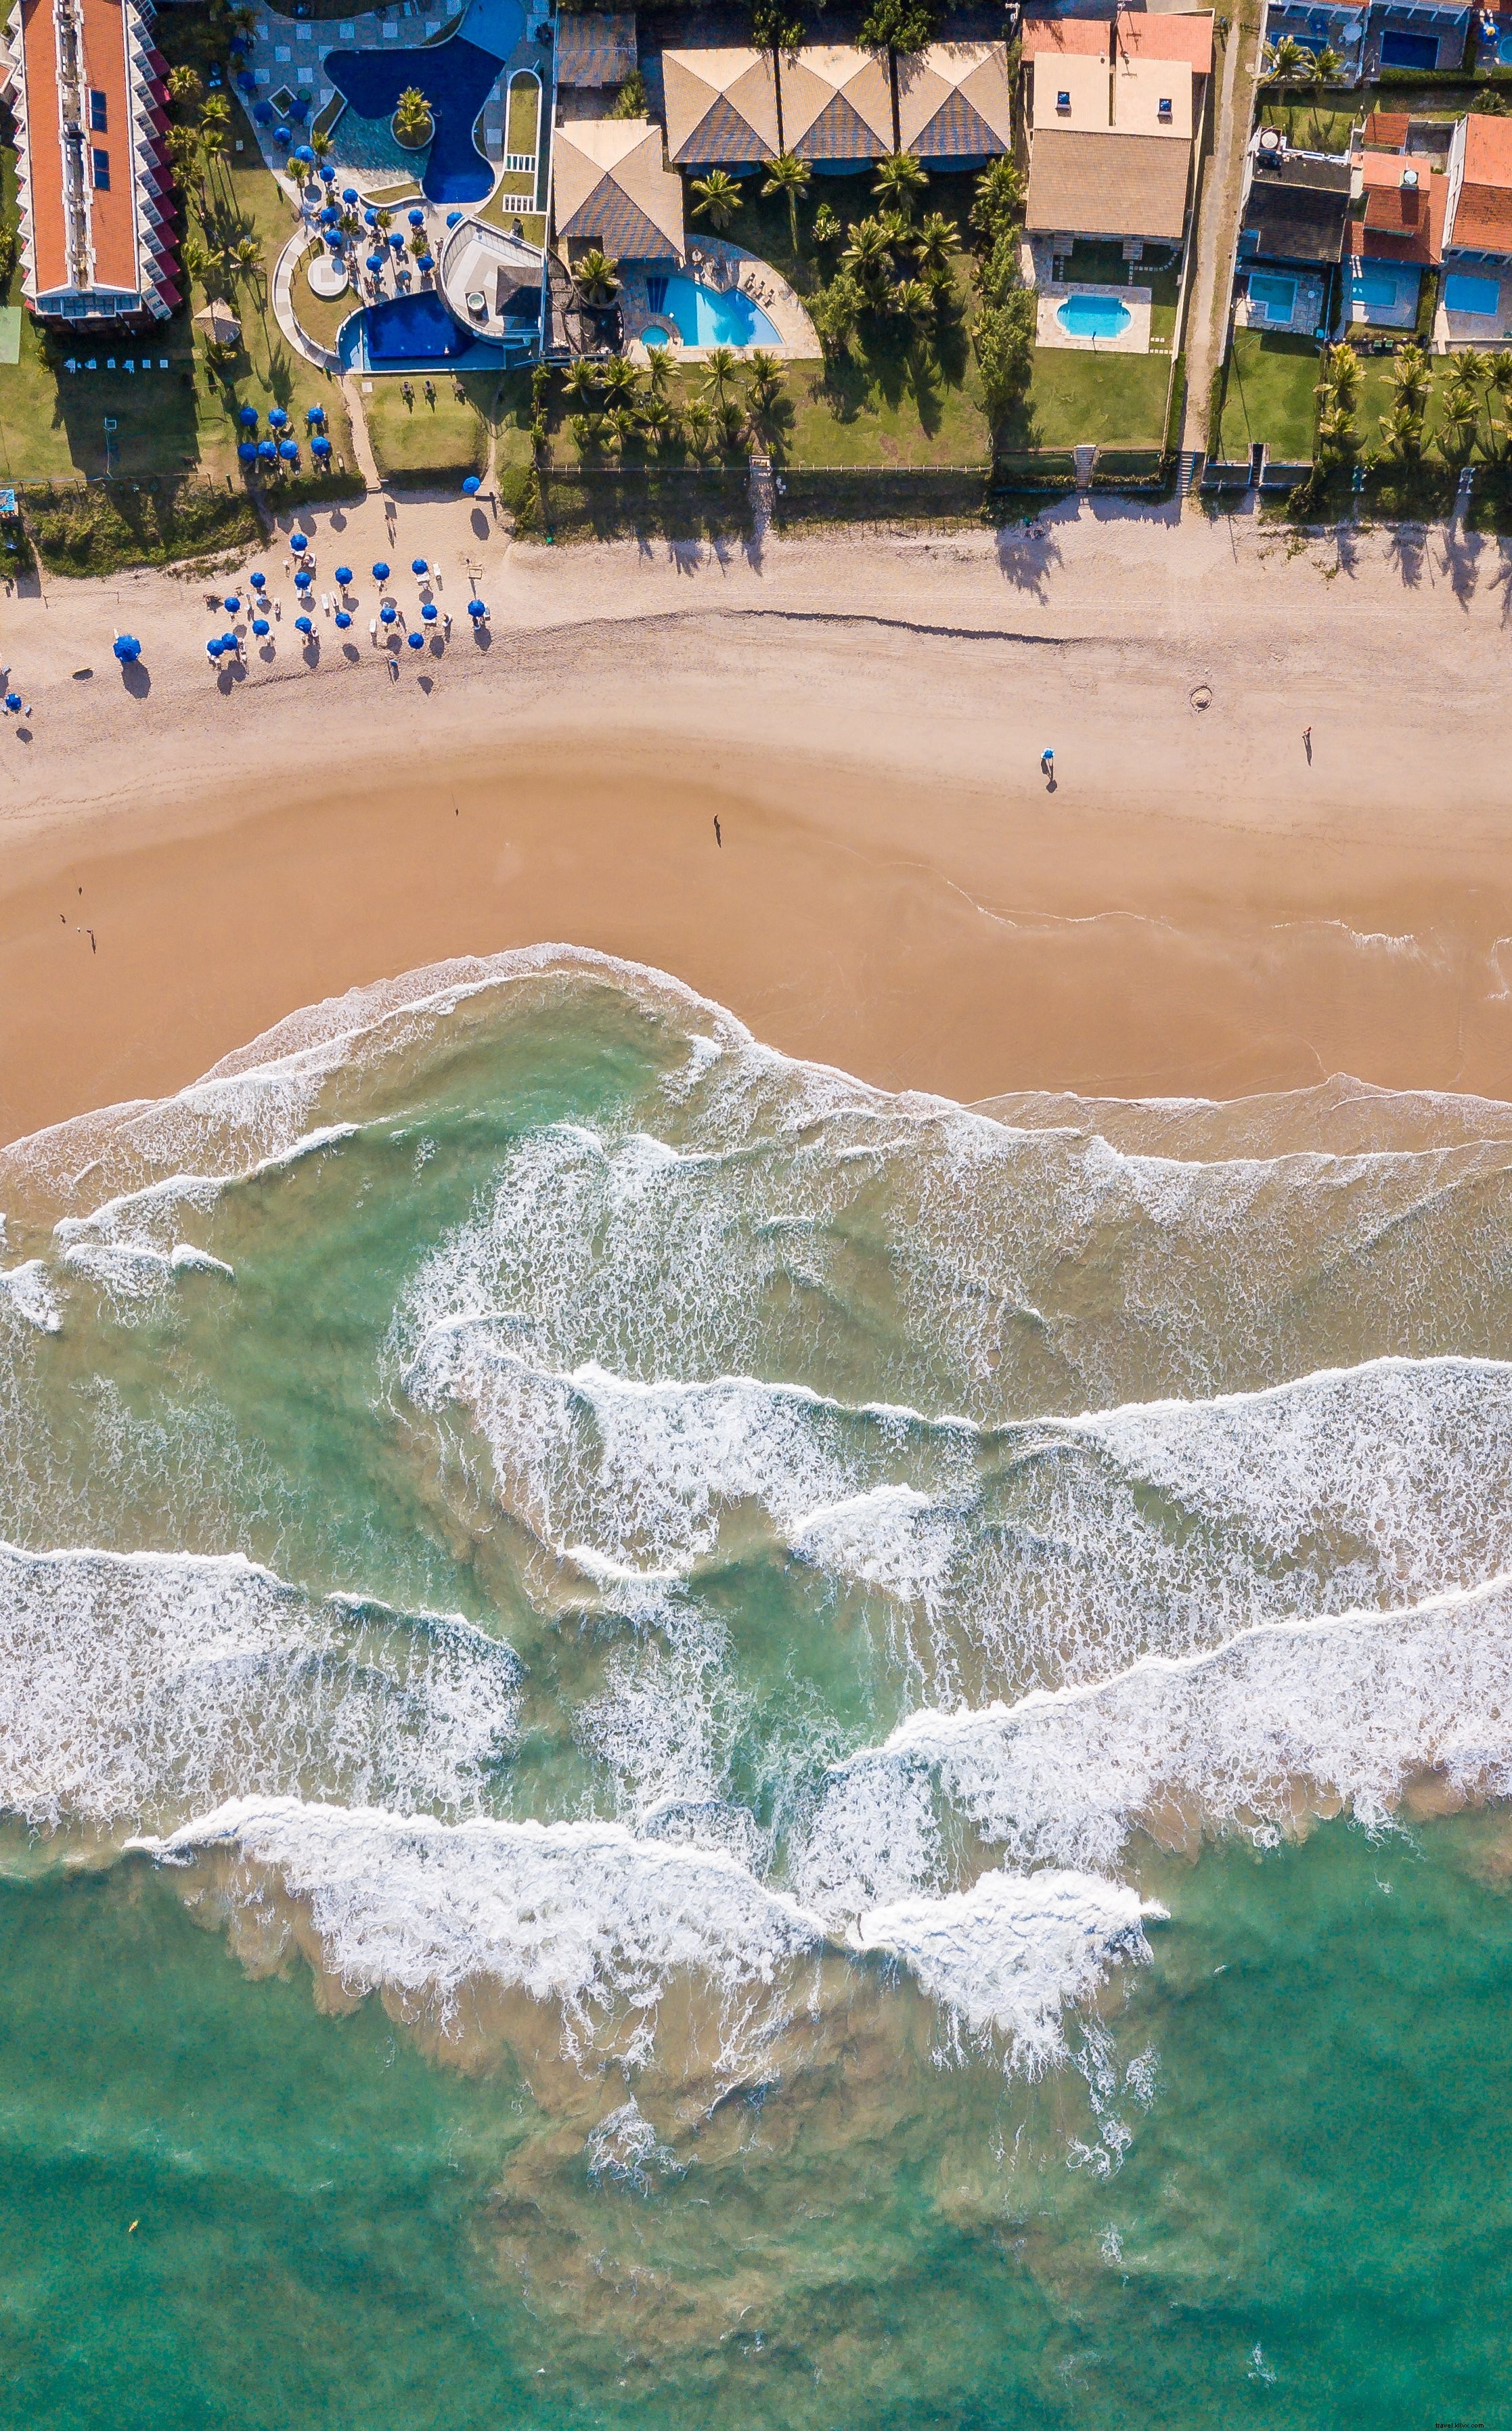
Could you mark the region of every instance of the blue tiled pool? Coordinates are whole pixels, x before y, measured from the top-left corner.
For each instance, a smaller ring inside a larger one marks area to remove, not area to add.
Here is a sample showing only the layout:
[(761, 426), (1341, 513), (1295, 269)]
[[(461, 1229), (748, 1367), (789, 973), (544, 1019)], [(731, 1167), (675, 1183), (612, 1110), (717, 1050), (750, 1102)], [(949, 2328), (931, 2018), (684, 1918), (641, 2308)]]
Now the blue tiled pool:
[(647, 278), (647, 296), (652, 310), (674, 322), (684, 344), (692, 346), (770, 346), (781, 344), (779, 330), (758, 305), (745, 293), (716, 290), (683, 275), (652, 273)]
[(1127, 306), (1116, 296), (1087, 293), (1073, 293), (1057, 307), (1056, 319), (1067, 334), (1077, 337), (1110, 338), (1122, 334), (1131, 324), (1132, 315)]
[(474, 361), (480, 368), (506, 360), (499, 345), (479, 339), (457, 322), (435, 293), (428, 290), (364, 308), (349, 316), (340, 333), (339, 350), (347, 367), (390, 371), (418, 368), (429, 363)]
[[(492, 190), (494, 172), (476, 148), (472, 131), (482, 104), (500, 73), (500, 58), (458, 36), (428, 48), (335, 50), (326, 56), (325, 68), (331, 82), (361, 118), (378, 121), (391, 116), (404, 89), (417, 87), (431, 105), (435, 131), (427, 156), (411, 155), (415, 166), (426, 160), (420, 181), (429, 200), (439, 203), (480, 202)], [(495, 11), (512, 7), (522, 33), (525, 14), (516, 0), (494, 0)]]
[(1398, 266), (1364, 260), (1350, 275), (1350, 301), (1369, 312), (1383, 315), (1415, 313), (1421, 272), (1415, 266)]
[(1252, 315), (1257, 307), (1268, 323), (1289, 327), (1295, 309), (1299, 283), (1295, 277), (1280, 274), (1253, 272), (1250, 275), (1248, 291)]
[(1500, 285), (1496, 278), (1454, 273), (1445, 277), (1442, 299), (1446, 310), (1452, 312), (1493, 318), (1499, 313)]

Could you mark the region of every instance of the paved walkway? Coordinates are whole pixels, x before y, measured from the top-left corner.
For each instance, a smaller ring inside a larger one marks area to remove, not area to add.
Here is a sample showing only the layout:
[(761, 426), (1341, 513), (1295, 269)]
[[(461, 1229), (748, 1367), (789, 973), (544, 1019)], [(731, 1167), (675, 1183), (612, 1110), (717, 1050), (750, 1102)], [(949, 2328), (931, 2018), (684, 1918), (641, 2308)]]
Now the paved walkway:
[(1260, 49), (1260, 8), (1250, 0), (1236, 10), (1225, 43), (1214, 145), (1204, 176), (1193, 291), (1189, 309), (1185, 346), (1187, 385), (1183, 437), (1183, 449), (1199, 453), (1206, 449), (1210, 388), (1215, 372), (1223, 360), (1246, 149), (1251, 132)]
[(320, 346), (308, 337), (297, 321), (293, 305), (293, 282), (297, 266), (311, 243), (312, 231), (302, 223), (292, 234), (277, 260), (272, 285), (273, 309), (281, 332), (299, 355), (325, 372), (340, 372), (340, 357), (332, 350)]
[(361, 473), (370, 493), (380, 489), (382, 484), (365, 426), (359, 379), (349, 373), (341, 383), (350, 420), (353, 453), (356, 467)]

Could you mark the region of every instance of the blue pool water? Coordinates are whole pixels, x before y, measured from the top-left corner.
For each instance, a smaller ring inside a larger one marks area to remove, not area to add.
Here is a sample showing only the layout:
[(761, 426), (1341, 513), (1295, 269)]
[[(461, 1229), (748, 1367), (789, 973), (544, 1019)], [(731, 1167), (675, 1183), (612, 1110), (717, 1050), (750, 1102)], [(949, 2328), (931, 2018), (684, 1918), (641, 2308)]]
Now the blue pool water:
[[(464, 203), (483, 200), (493, 188), (493, 171), (476, 149), (472, 130), (483, 102), (501, 71), (498, 57), (458, 36), (432, 47), (331, 51), (324, 65), (332, 83), (360, 116), (369, 120), (390, 117), (403, 90), (417, 86), (431, 105), (435, 129), (428, 156), (412, 155), (416, 167), (424, 157), (423, 188), (431, 202)], [(523, 33), (524, 14), (516, 0), (495, 0), (495, 12), (511, 8)]]
[(1068, 297), (1058, 308), (1056, 317), (1063, 329), (1072, 336), (1100, 338), (1118, 336), (1129, 327), (1132, 316), (1127, 307), (1116, 296), (1078, 293)]
[(675, 323), (684, 344), (697, 347), (771, 345), (781, 344), (779, 332), (766, 314), (747, 294), (715, 290), (679, 273), (655, 281), (649, 292), (665, 287), (657, 309)]
[(503, 360), (499, 347), (479, 339), (454, 320), (438, 295), (428, 290), (364, 308), (343, 325), (340, 352), (355, 360), (360, 349), (364, 355), (367, 369), (396, 369), (475, 357), (479, 364)]
[(1381, 60), (1383, 67), (1432, 70), (1438, 65), (1438, 42), (1436, 34), (1388, 30), (1382, 39)]
[(1500, 287), (1498, 279), (1455, 273), (1445, 277), (1442, 301), (1449, 311), (1494, 318), (1499, 309)]
[(1294, 277), (1267, 273), (1252, 273), (1249, 281), (1249, 294), (1252, 305), (1263, 309), (1267, 319), (1276, 324), (1289, 324), (1295, 309), (1298, 282)]
[(1366, 262), (1351, 274), (1350, 291), (1352, 301), (1371, 311), (1390, 312), (1415, 308), (1420, 275), (1416, 267), (1396, 267)]

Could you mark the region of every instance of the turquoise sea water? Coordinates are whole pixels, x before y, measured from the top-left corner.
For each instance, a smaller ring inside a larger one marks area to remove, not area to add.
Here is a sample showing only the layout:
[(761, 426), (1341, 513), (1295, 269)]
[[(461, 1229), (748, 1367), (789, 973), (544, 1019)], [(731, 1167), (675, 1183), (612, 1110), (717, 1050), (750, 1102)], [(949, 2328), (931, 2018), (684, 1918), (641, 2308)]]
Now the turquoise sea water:
[(0, 2422), (30, 2425), (1337, 2424), (1506, 2420), (1512, 2043), (1509, 1232), (1512, 1109), (1349, 1083), (1226, 1106), (1019, 1097), (967, 1110), (791, 1063), (663, 977), (547, 949), (426, 974), (300, 1015), (177, 1098), (93, 1116), (0, 1155)]

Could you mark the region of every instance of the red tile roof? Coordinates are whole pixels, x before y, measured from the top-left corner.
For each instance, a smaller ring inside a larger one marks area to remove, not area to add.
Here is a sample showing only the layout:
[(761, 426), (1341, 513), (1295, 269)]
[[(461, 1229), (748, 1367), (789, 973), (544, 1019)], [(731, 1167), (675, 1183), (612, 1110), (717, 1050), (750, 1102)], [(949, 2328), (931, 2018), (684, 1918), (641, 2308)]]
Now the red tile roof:
[(1084, 18), (1031, 19), (1024, 20), (1021, 36), (1021, 56), (1028, 60), (1041, 56), (1070, 55), (1110, 58), (1111, 21)]
[(1451, 239), (1456, 248), (1512, 254), (1512, 121), (1470, 111), (1465, 122), (1464, 179), (1456, 203)]
[(1120, 10), (1115, 23), (1118, 50), (1125, 56), (1141, 58), (1157, 62), (1184, 62), (1196, 74), (1210, 74), (1213, 62), (1213, 17), (1211, 13), (1137, 12)]
[[(1365, 155), (1360, 164), (1365, 193), (1364, 219), (1351, 221), (1348, 242), (1350, 252), (1357, 258), (1382, 259), (1430, 265), (1440, 262), (1449, 180), (1424, 159), (1378, 153)], [(1403, 186), (1403, 175), (1416, 172), (1417, 184)]]

